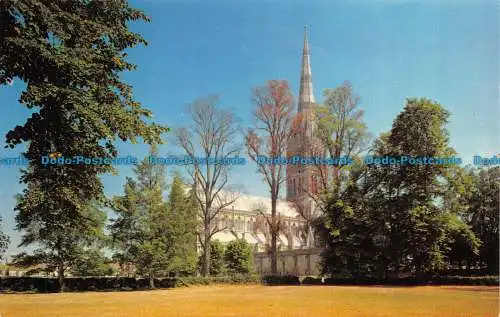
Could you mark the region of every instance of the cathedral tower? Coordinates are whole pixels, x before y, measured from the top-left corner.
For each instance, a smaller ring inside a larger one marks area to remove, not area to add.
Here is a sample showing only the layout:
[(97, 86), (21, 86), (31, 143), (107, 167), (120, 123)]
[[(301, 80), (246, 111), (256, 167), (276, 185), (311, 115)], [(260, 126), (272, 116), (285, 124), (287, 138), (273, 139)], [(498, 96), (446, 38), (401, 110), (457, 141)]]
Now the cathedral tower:
[[(315, 100), (313, 91), (309, 44), (308, 41), (308, 30), (306, 25), (304, 32), (304, 36), (300, 84), (298, 100), (298, 110), (297, 114), (301, 127), (288, 146), (287, 153), (287, 157), (300, 156), (305, 158), (312, 157), (323, 157), (324, 151), (320, 141), (317, 138), (315, 132)], [(311, 194), (317, 193), (320, 182), (318, 166), (297, 164), (298, 165), (287, 165), (286, 173), (287, 175), (287, 200), (294, 202), (299, 206), (301, 214), (310, 215), (314, 212), (314, 206)]]

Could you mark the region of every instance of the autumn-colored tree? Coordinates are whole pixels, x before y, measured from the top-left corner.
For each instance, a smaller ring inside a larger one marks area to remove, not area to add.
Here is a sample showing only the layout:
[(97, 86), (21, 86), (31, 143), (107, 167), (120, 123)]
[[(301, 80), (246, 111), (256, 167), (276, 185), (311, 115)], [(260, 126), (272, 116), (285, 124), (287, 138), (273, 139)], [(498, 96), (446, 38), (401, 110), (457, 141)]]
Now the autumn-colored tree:
[(271, 216), (265, 218), (268, 222), (270, 230), (271, 242), (270, 254), (271, 256), (271, 274), (277, 274), (277, 240), (280, 230), (280, 223), (276, 208), (281, 186), (286, 180), (286, 166), (283, 164), (265, 164), (259, 163), (259, 157), (264, 156), (268, 158), (277, 158), (286, 156), (288, 145), (294, 134), (297, 133), (300, 126), (299, 122), (300, 118), (294, 115), (293, 101), (293, 97), (287, 82), (282, 80), (269, 80), (265, 86), (254, 89), (253, 99), (255, 106), (254, 114), (256, 121), (254, 127), (250, 128), (246, 135), (246, 146), (249, 157), (258, 164), (258, 171), (263, 177), (269, 187), (271, 199)]

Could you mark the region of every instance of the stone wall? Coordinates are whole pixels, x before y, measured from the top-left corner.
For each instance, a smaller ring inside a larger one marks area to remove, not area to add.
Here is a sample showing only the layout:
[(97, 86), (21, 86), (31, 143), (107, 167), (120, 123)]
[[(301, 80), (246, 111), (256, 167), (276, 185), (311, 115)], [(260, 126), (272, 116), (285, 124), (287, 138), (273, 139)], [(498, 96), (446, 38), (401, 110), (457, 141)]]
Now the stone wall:
[[(302, 249), (279, 251), (278, 258), (278, 271), (280, 275), (293, 275), (302, 276), (313, 275), (315, 276), (320, 275), (321, 270), (320, 266), (321, 256), (320, 256), (323, 249), (319, 248), (313, 249)], [(262, 275), (271, 274), (270, 265), (271, 263), (269, 254), (266, 252), (259, 252), (254, 254), (254, 263), (255, 271)]]

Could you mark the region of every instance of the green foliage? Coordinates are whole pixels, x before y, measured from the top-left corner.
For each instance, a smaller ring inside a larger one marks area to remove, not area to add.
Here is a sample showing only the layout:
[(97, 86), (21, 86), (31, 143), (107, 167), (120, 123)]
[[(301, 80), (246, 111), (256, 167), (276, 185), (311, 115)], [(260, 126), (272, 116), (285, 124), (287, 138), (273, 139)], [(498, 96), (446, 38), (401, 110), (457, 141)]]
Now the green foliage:
[[(30, 209), (24, 209), (25, 203), (25, 197), (18, 195), (18, 206), (21, 206), (20, 212), (16, 217), (18, 229), (27, 231), (23, 238), (23, 244), (32, 243), (36, 243), (38, 247), (30, 254), (24, 252), (16, 255), (13, 262), (17, 265), (30, 268), (29, 274), (39, 272), (55, 272), (56, 270), (61, 280), (67, 270), (75, 265), (86, 257), (88, 253), (103, 243), (104, 239), (104, 224), (106, 220), (106, 213), (94, 204), (90, 204), (81, 210), (81, 214), (85, 220), (77, 224), (72, 224), (72, 227), (67, 227), (69, 224), (62, 219), (57, 223), (50, 223), (51, 232), (47, 230), (46, 223), (38, 217), (43, 217), (43, 213), (29, 214)], [(64, 283), (60, 282), (62, 292), (64, 289)]]
[[(470, 185), (470, 181), (458, 166), (452, 167), (444, 165), (400, 165), (387, 165), (360, 166), (351, 170), (349, 175), (356, 181), (345, 186), (345, 190), (337, 196), (330, 196), (324, 221), (327, 232), (328, 247), (324, 255), (324, 272), (331, 274), (342, 274), (356, 278), (363, 276), (382, 278), (389, 276), (399, 276), (400, 272), (412, 273), (418, 276), (444, 268), (449, 262), (450, 249), (457, 236), (466, 239), (470, 252), (477, 250), (478, 241), (467, 227), (460, 215), (465, 209), (459, 206), (464, 203), (464, 194)], [(389, 133), (382, 135), (374, 144), (372, 152), (375, 156), (449, 157), (456, 153), (448, 144), (448, 135), (445, 126), (449, 114), (438, 104), (426, 99), (409, 99), (403, 112), (397, 116)]]
[[(368, 132), (366, 124), (363, 121), (364, 111), (358, 108), (360, 101), (360, 97), (356, 95), (352, 86), (349, 82), (345, 82), (341, 85), (332, 89), (325, 89), (323, 93), (324, 97), (324, 104), (317, 107), (316, 114), (316, 120), (317, 124), (316, 135), (325, 147), (328, 155), (332, 158), (337, 158), (346, 156), (356, 160), (367, 144), (371, 136)], [(332, 182), (323, 184), (324, 189), (329, 189), (331, 194), (338, 195), (345, 184), (349, 183), (348, 171), (351, 167), (348, 164), (335, 169)]]
[[(15, 127), (6, 134), (6, 147), (13, 148), (22, 143), (28, 144), (24, 155), (29, 161), (29, 167), (22, 171), (21, 182), (27, 184), (16, 205), (17, 217), (17, 229), (23, 231), (21, 246), (40, 245), (31, 257), (25, 254), (17, 259), (24, 263), (45, 264), (52, 269), (55, 265), (60, 275), (83, 253), (83, 249), (96, 224), (95, 219), (87, 214), (86, 207), (90, 202), (100, 205), (106, 202), (99, 174), (115, 172), (111, 165), (92, 165), (84, 164), (62, 165), (43, 165), (41, 157), (57, 151), (65, 157), (83, 156), (111, 159), (118, 155), (113, 143), (117, 140), (136, 142), (137, 136), (149, 143), (159, 143), (161, 134), (169, 129), (145, 121), (152, 113), (134, 100), (131, 86), (121, 81), (119, 77), (120, 72), (134, 69), (135, 65), (127, 63), (125, 50), (145, 42), (140, 35), (127, 30), (130, 20), (149, 20), (143, 13), (130, 7), (126, 1), (33, 0), (21, 1), (8, 0), (0, 2), (0, 85), (18, 78), (28, 84), (18, 100), (33, 112), (25, 123)], [(61, 276), (61, 289), (65, 288)]]
[[(154, 278), (159, 276), (186, 275), (194, 274), (196, 270), (197, 253), (196, 244), (197, 214), (196, 205), (193, 199), (192, 193), (186, 194), (184, 185), (178, 175), (174, 175), (168, 202), (163, 201), (163, 193), (165, 189), (165, 166), (150, 163), (147, 157), (135, 170), (137, 177), (137, 181), (128, 178), (125, 188), (125, 195), (114, 199), (116, 211), (118, 215), (110, 227), (114, 247), (118, 252), (113, 256), (123, 264), (128, 262), (134, 264), (139, 274), (149, 276), (152, 284), (154, 283)], [(155, 157), (158, 153), (156, 147), (152, 147), (150, 155)]]
[(253, 257), (252, 247), (243, 239), (238, 239), (230, 242), (227, 244), (224, 254), (224, 259), (227, 270), (231, 273), (247, 274), (252, 271)]
[[(473, 277), (455, 276), (437, 276), (425, 279), (408, 278), (383, 280), (371, 278), (354, 279), (344, 278), (326, 278), (323, 284), (321, 279), (307, 277), (301, 282), (297, 276), (266, 276), (261, 279), (256, 275), (232, 275), (234, 276), (210, 277), (188, 277), (155, 279), (155, 283), (160, 288), (171, 288), (204, 285), (239, 285), (264, 283), (266, 285), (388, 285), (472, 285), (498, 286), (499, 281), (498, 276), (477, 276)], [(113, 277), (65, 277), (65, 282), (68, 291), (120, 291), (143, 290), (148, 289), (148, 280), (141, 278)], [(59, 289), (58, 280), (54, 278), (32, 277), (0, 277), (0, 293), (15, 292), (55, 292)]]
[(168, 271), (172, 274), (179, 275), (191, 275), (195, 273), (197, 268), (197, 260), (198, 256), (196, 247), (197, 237), (196, 233), (198, 221), (197, 216), (197, 205), (191, 192), (186, 195), (184, 190), (185, 186), (182, 182), (180, 176), (175, 175), (172, 182), (168, 205), (168, 211), (167, 220), (170, 234), (172, 238), (172, 257), (170, 261)]
[(205, 285), (220, 284), (232, 284), (236, 285), (247, 284), (259, 284), (261, 281), (259, 275), (249, 274), (234, 274), (227, 276), (213, 276), (207, 277), (197, 276), (181, 277), (176, 279), (176, 287), (189, 286)]
[(79, 259), (74, 263), (70, 269), (73, 276), (112, 276), (117, 273), (115, 269), (109, 264), (109, 260), (104, 256), (100, 250), (90, 250), (85, 253), (83, 257)]
[[(1, 25), (0, 32), (0, 85), (16, 77), (28, 83), (27, 90), (21, 95), (21, 102), (30, 108), (40, 107), (40, 113), (35, 113), (24, 126), (19, 126), (7, 134), (7, 144), (12, 147), (22, 142), (39, 140), (45, 142), (30, 145), (29, 159), (39, 160), (39, 156), (47, 153), (52, 149), (42, 148), (45, 143), (57, 142), (57, 151), (69, 155), (64, 147), (68, 140), (75, 141), (76, 136), (89, 141), (80, 143), (79, 153), (102, 158), (106, 153), (113, 156), (116, 152), (112, 142), (117, 138), (135, 141), (138, 135), (152, 143), (160, 142), (159, 134), (165, 132), (165, 128), (144, 122), (140, 117), (151, 117), (151, 112), (143, 108), (133, 99), (131, 86), (121, 82), (119, 72), (134, 70), (136, 66), (128, 62), (125, 50), (147, 42), (139, 34), (131, 32), (128, 28), (129, 22), (139, 20), (150, 21), (144, 13), (129, 6), (127, 0), (109, 1), (48, 0), (34, 1), (20, 1), (6, 0), (0, 6)], [(105, 139), (106, 147), (99, 146), (98, 141)], [(74, 146), (74, 141), (66, 146)]]
[(399, 278), (390, 278), (382, 279), (366, 277), (353, 279), (354, 278), (326, 278), (324, 282), (325, 285), (391, 285), (406, 286), (429, 285), (475, 285), (494, 286), (498, 286), (499, 282), (498, 276), (481, 276), (477, 277), (461, 276), (430, 276), (432, 277), (420, 278), (411, 277)]
[[(210, 246), (210, 267), (209, 271), (211, 275), (217, 276), (226, 273), (226, 268), (224, 259), (225, 249), (224, 245), (218, 240), (212, 240)], [(198, 266), (200, 270), (203, 268), (203, 260), (204, 258), (202, 254), (199, 258)]]
[(500, 204), (499, 200), (500, 182), (500, 167), (492, 167), (470, 172), (474, 182), (474, 188), (469, 201), (469, 208), (465, 213), (465, 217), (472, 230), (482, 243), (479, 253), (479, 265), (486, 266), (491, 273), (498, 273), (499, 265), (499, 208)]
[[(114, 247), (121, 251), (114, 257), (120, 259), (122, 263), (130, 262), (134, 264), (139, 274), (150, 277), (150, 287), (154, 288), (154, 278), (159, 274), (165, 274), (172, 255), (172, 238), (168, 221), (167, 208), (162, 196), (165, 189), (165, 166), (150, 163), (147, 156), (134, 170), (137, 176), (137, 181), (128, 178), (125, 188), (125, 196), (114, 198), (114, 206), (118, 217), (114, 219), (110, 227)], [(156, 147), (152, 146), (149, 154), (155, 157), (158, 153)]]
[(450, 233), (451, 243), (449, 250), (448, 248), (447, 256), (450, 263), (457, 263), (459, 264), (476, 259), (480, 249), (482, 242), (476, 235), (468, 224), (457, 215), (449, 215), (450, 219), (447, 221), (448, 229)]
[[(339, 166), (331, 170), (332, 175), (326, 175), (325, 171), (319, 170), (322, 181), (318, 198), (319, 206), (323, 211), (320, 217), (311, 221), (317, 234), (316, 239), (324, 245), (333, 239), (336, 245), (334, 252), (330, 253), (335, 259), (327, 259), (326, 262), (333, 263), (337, 262), (343, 266), (350, 266), (352, 261), (359, 255), (353, 254), (354, 258), (348, 255), (352, 249), (349, 243), (358, 243), (367, 236), (361, 237), (364, 233), (361, 221), (355, 219), (359, 217), (364, 218), (362, 209), (352, 208), (350, 201), (356, 201), (355, 195), (358, 199), (363, 195), (353, 190), (362, 174), (362, 162), (359, 156), (366, 148), (371, 136), (363, 119), (364, 111), (359, 108), (360, 99), (349, 82), (345, 82), (336, 88), (324, 90), (324, 104), (317, 107), (316, 118), (317, 126), (316, 135), (326, 150), (329, 157), (334, 159), (344, 156), (353, 159), (353, 164)], [(347, 227), (357, 230), (355, 236), (348, 239), (357, 241), (341, 241)], [(343, 224), (348, 225), (342, 229)]]
[[(148, 279), (141, 278), (119, 277), (67, 277), (63, 280), (67, 286), (67, 291), (122, 291), (145, 290), (149, 287), (149, 283)], [(191, 286), (221, 284), (232, 285), (256, 284), (260, 283), (260, 278), (256, 275), (231, 275), (233, 276), (213, 277), (191, 277), (169, 278), (160, 278), (153, 281), (158, 288), (170, 288)], [(59, 280), (54, 278), (32, 277), (0, 277), (0, 293), (6, 293), (10, 291), (19, 292), (39, 292), (43, 293), (48, 292), (56, 292), (59, 288)]]

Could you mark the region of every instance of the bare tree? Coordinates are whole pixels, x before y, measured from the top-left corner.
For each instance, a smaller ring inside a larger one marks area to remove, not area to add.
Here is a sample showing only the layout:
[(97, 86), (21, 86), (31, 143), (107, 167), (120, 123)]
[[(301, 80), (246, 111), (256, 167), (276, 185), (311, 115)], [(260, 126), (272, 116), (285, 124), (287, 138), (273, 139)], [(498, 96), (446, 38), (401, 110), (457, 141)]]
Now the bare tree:
[(241, 149), (241, 145), (234, 141), (240, 130), (235, 118), (231, 112), (216, 108), (218, 99), (215, 95), (197, 100), (187, 107), (192, 120), (192, 125), (187, 128), (180, 128), (175, 133), (179, 144), (184, 150), (187, 156), (193, 159), (193, 163), (185, 166), (194, 184), (194, 196), (198, 206), (201, 223), (201, 229), (198, 233), (198, 239), (201, 245), (203, 258), (202, 275), (207, 277), (210, 266), (210, 246), (212, 237), (218, 232), (225, 229), (217, 225), (218, 215), (226, 208), (235, 202), (239, 195), (235, 192), (230, 190), (231, 186), (228, 182), (228, 174), (231, 168), (230, 160), (236, 157)]
[(280, 223), (276, 208), (281, 186), (286, 180), (286, 166), (279, 163), (263, 164), (259, 163), (259, 157), (263, 156), (272, 159), (278, 158), (286, 156), (288, 144), (294, 134), (298, 133), (300, 117), (294, 116), (293, 109), (293, 98), (288, 83), (281, 80), (269, 80), (266, 86), (255, 89), (253, 96), (253, 100), (256, 106), (254, 111), (254, 115), (257, 121), (254, 128), (249, 129), (246, 136), (246, 146), (249, 157), (258, 164), (258, 170), (266, 182), (269, 186), (271, 198), (271, 217), (264, 217), (269, 224), (271, 239), (271, 246), (270, 250), (271, 262), (271, 274), (277, 274), (277, 240), (280, 229)]

